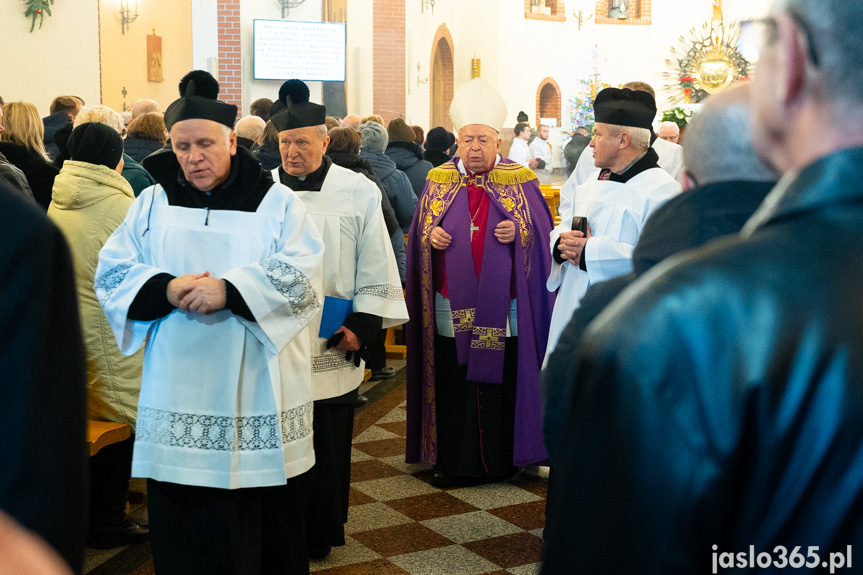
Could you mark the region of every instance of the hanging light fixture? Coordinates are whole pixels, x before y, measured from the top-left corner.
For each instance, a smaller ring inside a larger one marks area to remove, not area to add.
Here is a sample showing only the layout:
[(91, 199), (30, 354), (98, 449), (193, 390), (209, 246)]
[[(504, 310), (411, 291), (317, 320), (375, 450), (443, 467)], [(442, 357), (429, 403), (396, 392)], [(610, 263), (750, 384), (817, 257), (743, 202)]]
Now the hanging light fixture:
[(300, 6), (306, 0), (276, 0), (281, 7), (282, 11), (282, 18), (286, 19), (289, 17), (291, 9)]

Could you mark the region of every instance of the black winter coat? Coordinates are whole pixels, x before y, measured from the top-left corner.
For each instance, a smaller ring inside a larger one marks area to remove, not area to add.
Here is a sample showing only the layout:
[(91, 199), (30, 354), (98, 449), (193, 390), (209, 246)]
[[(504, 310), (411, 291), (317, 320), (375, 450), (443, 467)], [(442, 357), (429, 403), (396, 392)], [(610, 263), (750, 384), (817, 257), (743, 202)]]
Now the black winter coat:
[(138, 163), (142, 163), (144, 159), (152, 153), (162, 148), (164, 145), (157, 141), (131, 137), (127, 137), (124, 141), (124, 152)]
[(34, 149), (8, 142), (0, 142), (0, 154), (4, 155), (8, 161), (20, 169), (26, 177), (34, 197), (46, 212), (51, 201), (54, 180), (59, 172), (57, 168), (48, 162)]
[(713, 562), (720, 553), (743, 553), (747, 567), (750, 548), (779, 560), (781, 544), (789, 557), (798, 544), (807, 563), (814, 548), (824, 562), (829, 554), (863, 546), (863, 270), (863, 148), (843, 150), (819, 160), (781, 184), (741, 232), (671, 258), (647, 273), (589, 326), (575, 362), (577, 382), (553, 483), (554, 509), (548, 516), (543, 574), (570, 573), (576, 557), (579, 570), (588, 573), (688, 574), (717, 572)]

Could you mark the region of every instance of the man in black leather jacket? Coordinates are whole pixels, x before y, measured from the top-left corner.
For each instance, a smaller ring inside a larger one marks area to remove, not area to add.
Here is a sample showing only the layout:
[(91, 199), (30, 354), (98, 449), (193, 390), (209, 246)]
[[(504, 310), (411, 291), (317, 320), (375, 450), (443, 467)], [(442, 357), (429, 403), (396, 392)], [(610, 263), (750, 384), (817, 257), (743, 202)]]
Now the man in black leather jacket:
[[(612, 573), (667, 574), (772, 572), (801, 559), (821, 571), (853, 572), (851, 551), (863, 545), (863, 276), (863, 133), (855, 128), (863, 123), (863, 68), (857, 59), (863, 43), (863, 4), (840, 1), (777, 0), (764, 26), (764, 43), (753, 88), (753, 128), (758, 152), (785, 175), (738, 236), (722, 239), (659, 264), (605, 310), (588, 329), (576, 360), (578, 376), (558, 469), (564, 493), (547, 525), (547, 546), (543, 573)], [(799, 137), (817, 117), (824, 129), (818, 138)]]

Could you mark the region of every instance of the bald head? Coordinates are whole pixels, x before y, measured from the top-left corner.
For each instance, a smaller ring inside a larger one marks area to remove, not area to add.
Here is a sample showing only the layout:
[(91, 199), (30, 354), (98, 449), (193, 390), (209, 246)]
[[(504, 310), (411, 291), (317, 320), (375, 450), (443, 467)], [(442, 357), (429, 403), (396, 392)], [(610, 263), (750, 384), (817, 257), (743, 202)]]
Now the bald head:
[(263, 133), (266, 125), (266, 123), (263, 119), (256, 115), (248, 115), (241, 118), (236, 124), (235, 129), (238, 137), (243, 138), (257, 142)]
[(343, 118), (341, 123), (342, 127), (350, 127), (357, 128), (361, 125), (362, 121), (361, 117), (357, 115), (348, 115)]
[(686, 171), (701, 185), (733, 180), (772, 181), (778, 179), (778, 174), (760, 161), (753, 147), (750, 120), (750, 83), (741, 83), (707, 99), (703, 107), (688, 124), (683, 152)]
[(146, 113), (155, 112), (162, 113), (161, 106), (155, 100), (149, 99), (140, 99), (133, 104), (131, 112), (133, 120)]

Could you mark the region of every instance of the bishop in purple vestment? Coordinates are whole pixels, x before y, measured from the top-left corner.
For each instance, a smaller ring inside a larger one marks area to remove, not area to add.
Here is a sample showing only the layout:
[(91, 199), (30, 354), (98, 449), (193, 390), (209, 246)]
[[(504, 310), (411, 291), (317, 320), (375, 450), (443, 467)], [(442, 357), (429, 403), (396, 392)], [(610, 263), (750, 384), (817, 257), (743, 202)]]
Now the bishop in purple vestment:
[(552, 262), (544, 245), (553, 226), (550, 213), (533, 171), (499, 156), (500, 132), (507, 111), (498, 91), (482, 80), (472, 80), (454, 98), (450, 113), (459, 136), (458, 157), (430, 171), (409, 234), (407, 272), (407, 300), (411, 321), (407, 324), (408, 376), (407, 462), (425, 462), (435, 465), (436, 480), (443, 484), (494, 481), (512, 474), (518, 466), (540, 463), (547, 459), (542, 440), (541, 408), (538, 383), (554, 299), (543, 286)]

